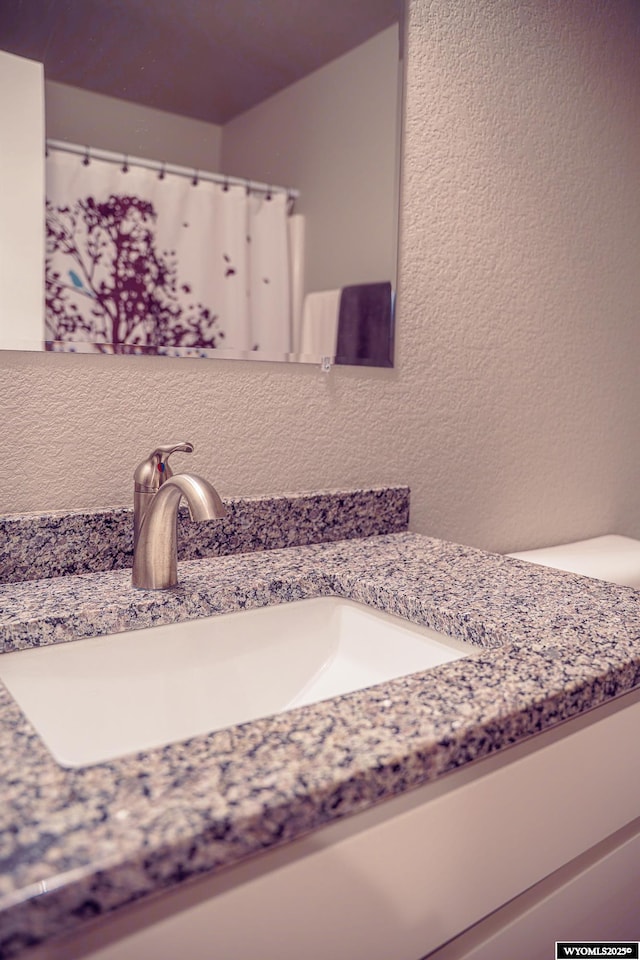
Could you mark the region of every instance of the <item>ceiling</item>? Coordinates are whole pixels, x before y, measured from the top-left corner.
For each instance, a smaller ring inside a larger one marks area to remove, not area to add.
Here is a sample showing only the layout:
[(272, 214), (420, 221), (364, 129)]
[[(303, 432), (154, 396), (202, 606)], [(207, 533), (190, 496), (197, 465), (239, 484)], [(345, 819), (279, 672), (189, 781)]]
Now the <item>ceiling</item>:
[(0, 48), (45, 63), (45, 78), (220, 125), (315, 70), (398, 21), (403, 0), (0, 0)]

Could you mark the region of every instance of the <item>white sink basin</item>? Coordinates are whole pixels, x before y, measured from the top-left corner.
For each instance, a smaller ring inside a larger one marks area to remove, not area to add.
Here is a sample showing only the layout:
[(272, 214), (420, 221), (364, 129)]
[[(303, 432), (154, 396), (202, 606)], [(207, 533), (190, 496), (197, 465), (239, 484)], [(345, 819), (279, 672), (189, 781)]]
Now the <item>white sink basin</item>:
[(0, 655), (0, 677), (57, 760), (67, 768), (100, 762), (302, 706), (471, 655), (478, 648), (358, 603), (333, 597), (318, 598), (87, 639)]

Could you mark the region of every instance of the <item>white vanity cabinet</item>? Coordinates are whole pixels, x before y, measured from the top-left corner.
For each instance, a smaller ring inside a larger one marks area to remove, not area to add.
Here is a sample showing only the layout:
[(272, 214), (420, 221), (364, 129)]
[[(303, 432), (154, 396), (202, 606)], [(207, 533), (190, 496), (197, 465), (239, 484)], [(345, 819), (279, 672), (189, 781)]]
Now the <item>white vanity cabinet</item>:
[(640, 937), (640, 691), (636, 691), (536, 737), (277, 849), (98, 922), (73, 937), (46, 945), (30, 954), (36, 960), (124, 960), (188, 958), (192, 960), (303, 960), (416, 960), (432, 954), (439, 960), (534, 960), (553, 956), (555, 939), (631, 939)]

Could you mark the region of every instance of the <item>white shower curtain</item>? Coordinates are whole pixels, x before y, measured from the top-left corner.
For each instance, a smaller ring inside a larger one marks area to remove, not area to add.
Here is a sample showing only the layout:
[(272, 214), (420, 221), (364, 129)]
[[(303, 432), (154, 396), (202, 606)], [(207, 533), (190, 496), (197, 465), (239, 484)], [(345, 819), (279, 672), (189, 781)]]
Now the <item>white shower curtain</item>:
[(47, 159), (46, 343), (51, 350), (214, 356), (221, 350), (240, 357), (254, 352), (277, 359), (291, 352), (290, 291), (286, 194), (279, 192), (268, 196), (248, 193), (244, 186), (219, 184), (200, 179), (195, 184), (188, 178), (131, 165), (125, 172), (122, 165), (54, 150)]

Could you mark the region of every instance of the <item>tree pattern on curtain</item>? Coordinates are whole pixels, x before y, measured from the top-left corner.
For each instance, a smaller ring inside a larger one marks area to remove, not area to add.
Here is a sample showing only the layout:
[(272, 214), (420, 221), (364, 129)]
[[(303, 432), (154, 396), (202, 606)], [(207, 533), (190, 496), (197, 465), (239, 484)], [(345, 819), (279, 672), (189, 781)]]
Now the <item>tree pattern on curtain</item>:
[[(184, 305), (177, 300), (176, 251), (164, 254), (158, 250), (153, 229), (157, 216), (152, 204), (133, 196), (111, 195), (102, 204), (91, 197), (77, 201), (71, 206), (58, 206), (46, 201), (46, 309), (48, 342), (90, 340), (102, 352), (130, 352), (132, 348), (144, 348), (144, 352), (157, 352), (158, 345), (217, 348), (225, 336), (218, 326), (218, 317), (204, 304), (193, 301)], [(61, 253), (73, 263), (65, 277), (53, 267), (52, 254)], [(84, 250), (77, 241), (79, 221), (83, 222)], [(81, 311), (77, 303), (78, 295), (88, 299), (87, 309)], [(181, 288), (186, 295), (191, 292), (188, 284), (182, 283)]]
[(126, 167), (92, 158), (88, 163), (76, 155), (56, 151), (47, 159), (45, 345), (50, 350), (113, 353), (155, 353), (209, 357), (222, 348), (244, 355), (260, 349), (282, 358), (291, 350), (290, 317), (290, 290), (286, 196), (282, 194), (271, 197), (250, 195), (245, 188), (189, 179), (134, 166)]

